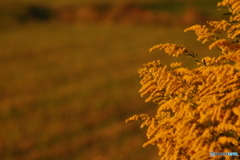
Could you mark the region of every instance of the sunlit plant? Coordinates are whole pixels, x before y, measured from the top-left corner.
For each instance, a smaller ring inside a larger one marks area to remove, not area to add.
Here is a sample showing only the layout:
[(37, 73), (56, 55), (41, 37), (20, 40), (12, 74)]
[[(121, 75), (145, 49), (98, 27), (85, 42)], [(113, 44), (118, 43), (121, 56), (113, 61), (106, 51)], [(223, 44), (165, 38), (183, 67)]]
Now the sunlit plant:
[(231, 159), (236, 159), (239, 157), (229, 156), (210, 156), (209, 152), (238, 152), (240, 155), (240, 42), (240, 0), (224, 0), (217, 5), (228, 10), (225, 14), (228, 18), (226, 20), (214, 21), (210, 21), (205, 25), (194, 25), (184, 30), (186, 31), (195, 31), (199, 41), (203, 43), (210, 42), (209, 49), (215, 48), (219, 49), (219, 55), (215, 57), (210, 56), (202, 58), (197, 54), (180, 45), (172, 44), (160, 44), (150, 48), (150, 51), (157, 50), (163, 50), (168, 54), (174, 57), (181, 55), (193, 58), (197, 63), (198, 68), (192, 69), (184, 68), (181, 63), (174, 62), (169, 66), (161, 64), (160, 60), (147, 63), (138, 71), (142, 79), (140, 82), (142, 86), (140, 90), (141, 96), (148, 96), (144, 102), (154, 102), (158, 104), (158, 110), (154, 116), (143, 114), (135, 115), (126, 120), (126, 122), (134, 120), (143, 120), (141, 127), (147, 126), (147, 136), (148, 140), (143, 146), (151, 144), (156, 145), (159, 149), (160, 160), (179, 160), (177, 159), (188, 160)]

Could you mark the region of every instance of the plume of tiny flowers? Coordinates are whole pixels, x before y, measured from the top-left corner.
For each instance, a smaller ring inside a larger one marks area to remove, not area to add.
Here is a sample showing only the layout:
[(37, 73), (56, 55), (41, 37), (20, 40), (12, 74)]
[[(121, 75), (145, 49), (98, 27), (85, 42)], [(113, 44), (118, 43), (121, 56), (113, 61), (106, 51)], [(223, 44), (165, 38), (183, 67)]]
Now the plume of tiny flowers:
[(235, 1), (232, 5), (232, 12), (235, 16), (235, 14), (239, 14), (240, 10), (240, 1), (238, 0), (239, 1)]
[(217, 6), (224, 6), (231, 5), (236, 2), (240, 0), (223, 0), (222, 2), (218, 2)]
[(170, 55), (170, 56), (177, 57), (182, 54), (186, 53), (186, 51), (187, 51), (185, 47), (181, 45), (172, 44), (168, 43), (164, 44), (162, 44), (156, 45), (148, 50), (151, 52), (152, 52), (152, 51), (157, 49), (162, 50), (164, 49), (166, 53)]
[(220, 20), (222, 21), (207, 21), (208, 24), (216, 29), (223, 30), (225, 31), (226, 29), (230, 24), (225, 20)]
[(229, 10), (230, 14), (231, 12), (230, 22), (238, 22), (239, 24), (240, 20), (240, 1), (238, 0), (223, 0), (223, 1), (218, 3), (218, 6), (227, 6)]
[(196, 40), (201, 41), (203, 42), (201, 43), (204, 43), (210, 40), (214, 40), (216, 39), (211, 30), (206, 27), (206, 25), (194, 25), (190, 27), (185, 29), (184, 32), (191, 31), (191, 30), (194, 31), (195, 31), (195, 32), (198, 37), (198, 39)]
[(229, 52), (236, 51), (240, 49), (240, 43), (232, 43), (225, 39), (221, 39), (219, 40), (218, 40), (212, 43), (209, 47), (210, 50), (215, 47), (217, 46), (218, 48), (222, 50), (222, 54), (228, 54)]
[(238, 36), (240, 35), (240, 30), (239, 32), (240, 28), (240, 24), (235, 24), (237, 25), (233, 25), (229, 28), (228, 33), (228, 38), (234, 39)]

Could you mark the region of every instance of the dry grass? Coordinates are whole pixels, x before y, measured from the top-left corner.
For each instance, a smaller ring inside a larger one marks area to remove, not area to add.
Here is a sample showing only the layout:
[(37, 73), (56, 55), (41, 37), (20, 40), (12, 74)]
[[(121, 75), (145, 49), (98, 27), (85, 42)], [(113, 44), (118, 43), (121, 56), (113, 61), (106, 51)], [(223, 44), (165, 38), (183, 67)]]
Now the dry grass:
[[(206, 51), (197, 46), (188, 41), (195, 38), (193, 35), (185, 34), (179, 29), (175, 28), (169, 29), (158, 27), (102, 25), (97, 26), (76, 24), (72, 25), (62, 25), (54, 23), (32, 24), (2, 31), (0, 40), (2, 53), (0, 57), (1, 79), (0, 123), (1, 127), (0, 134), (0, 159), (7, 159), (120, 159), (145, 159), (145, 157), (152, 159), (157, 157), (157, 150), (151, 147), (141, 148), (141, 144), (145, 141), (144, 132), (139, 131), (137, 124), (124, 124), (125, 119), (136, 112), (150, 112), (156, 108), (151, 104), (143, 104), (144, 100), (139, 97), (138, 90), (140, 86), (137, 71), (141, 64), (151, 60), (161, 58), (166, 64), (173, 60), (158, 52), (148, 53), (149, 47), (160, 42), (169, 42), (178, 43), (182, 42), (188, 43), (188, 47), (193, 48), (200, 53)], [(164, 33), (172, 33), (167, 35)], [(151, 157), (148, 155), (156, 155)]]

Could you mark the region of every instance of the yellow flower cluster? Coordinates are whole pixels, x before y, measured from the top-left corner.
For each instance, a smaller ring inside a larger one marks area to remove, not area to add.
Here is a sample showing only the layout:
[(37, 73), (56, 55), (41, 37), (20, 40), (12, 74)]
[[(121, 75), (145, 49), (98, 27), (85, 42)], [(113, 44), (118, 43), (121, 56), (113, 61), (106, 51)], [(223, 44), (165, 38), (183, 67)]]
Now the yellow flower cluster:
[(230, 5), (231, 6), (235, 3), (239, 1), (240, 0), (223, 0), (222, 2), (218, 2), (218, 6), (226, 6)]
[[(146, 101), (154, 101), (159, 103), (159, 107), (156, 115), (150, 118), (146, 116), (133, 116), (128, 120), (140, 119), (144, 120), (143, 126), (148, 125), (147, 136), (149, 141), (144, 144), (144, 146), (151, 144), (157, 144), (160, 150), (161, 159), (167, 158), (182, 157), (187, 160), (189, 157), (196, 158), (210, 159), (209, 154), (210, 151), (225, 151), (227, 145), (233, 145), (231, 151), (235, 151), (240, 152), (239, 142), (237, 136), (226, 136), (221, 134), (228, 134), (231, 132), (235, 132), (232, 134), (240, 136), (240, 73), (230, 64), (217, 67), (212, 66), (205, 69), (202, 67), (192, 70), (184, 69), (185, 68), (168, 71), (165, 66), (160, 67), (156, 72), (155, 79), (151, 81), (152, 86), (145, 82), (140, 90), (140, 92), (144, 95), (148, 93), (150, 94)], [(146, 74), (143, 79), (148, 77), (150, 75)]]
[[(230, 10), (231, 16), (229, 20), (229, 22), (233, 23), (233, 24), (229, 29), (227, 33), (228, 33), (228, 38), (232, 39), (236, 39), (236, 37), (239, 41), (240, 31), (240, 1), (238, 0), (230, 0), (226, 1), (226, 0), (222, 2), (220, 2), (219, 1), (218, 6), (228, 6), (229, 10)], [(222, 22), (224, 23), (223, 26), (227, 26), (228, 25), (227, 22)]]
[(200, 26), (202, 25), (194, 25), (184, 30), (184, 32), (191, 31), (191, 30), (195, 31), (196, 35), (197, 33), (198, 39), (196, 40), (201, 41), (203, 42), (201, 43), (204, 43), (208, 41), (213, 39), (214, 37), (213, 33), (205, 26), (207, 25)]
[(239, 32), (240, 28), (240, 24), (236, 24), (238, 25), (233, 25), (228, 31), (228, 37), (232, 39), (239, 38), (240, 34), (240, 30)]
[(223, 1), (218, 3), (218, 6), (227, 6), (231, 9), (231, 13), (234, 15), (238, 15), (237, 14), (239, 15), (240, 9), (240, 1), (238, 0), (225, 0)]
[(175, 62), (173, 63), (172, 63), (169, 65), (173, 68), (179, 67), (183, 64), (181, 63)]
[(212, 21), (206, 22), (211, 26), (212, 26), (216, 29), (224, 30), (224, 32), (229, 25), (231, 25), (225, 20), (221, 20), (223, 21)]
[(240, 43), (232, 43), (229, 41), (225, 39), (220, 39), (212, 43), (209, 47), (210, 50), (215, 47), (217, 46), (221, 51), (222, 49), (222, 54), (224, 54), (234, 52), (240, 49)]
[[(181, 63), (174, 62), (170, 65), (170, 70), (167, 65), (162, 65), (159, 60), (147, 63), (138, 71), (141, 78), (140, 84), (143, 85), (139, 91), (141, 96), (148, 96), (144, 102), (156, 102), (159, 106), (155, 116), (150, 116), (146, 114), (134, 115), (126, 121), (139, 120), (143, 120), (141, 127), (147, 126), (147, 136), (148, 140), (143, 146), (151, 144), (156, 145), (159, 149), (160, 160), (166, 160), (170, 159), (175, 160), (211, 160), (224, 159), (231, 160), (238, 157), (223, 156), (210, 157), (209, 153), (213, 151), (216, 152), (236, 152), (240, 153), (240, 62), (240, 38), (239, 34), (240, 26), (240, 21), (231, 23), (233, 19), (238, 19), (240, 12), (240, 0), (224, 0), (217, 5), (222, 6), (228, 6), (231, 13), (229, 20), (207, 22), (214, 29), (209, 29), (205, 26), (197, 25), (190, 27), (184, 31), (194, 30), (198, 36), (198, 40), (205, 42), (210, 40), (214, 41), (210, 44), (209, 49), (218, 48), (222, 51), (217, 57), (206, 57), (199, 59), (197, 55), (189, 51), (184, 47), (176, 44), (160, 44), (151, 48), (150, 51), (157, 49), (163, 50), (170, 55), (176, 57), (182, 54), (192, 57), (200, 65), (196, 68), (191, 70), (190, 69), (181, 67)], [(227, 38), (220, 38), (215, 35), (217, 29), (220, 33), (227, 31)]]
[(153, 47), (149, 49), (151, 53), (153, 50), (159, 49), (160, 50), (164, 49), (166, 53), (174, 57), (178, 57), (180, 55), (185, 53), (186, 52), (186, 48), (185, 47), (180, 45), (172, 44), (166, 43), (168, 44), (162, 44), (156, 45)]

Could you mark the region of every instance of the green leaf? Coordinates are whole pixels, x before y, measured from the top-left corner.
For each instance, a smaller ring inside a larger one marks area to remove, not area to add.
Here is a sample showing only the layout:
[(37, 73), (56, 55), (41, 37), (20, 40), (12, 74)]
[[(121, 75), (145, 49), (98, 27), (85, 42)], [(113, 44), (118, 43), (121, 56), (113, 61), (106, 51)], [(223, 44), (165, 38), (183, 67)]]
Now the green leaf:
[(235, 21), (231, 22), (228, 23), (232, 24), (239, 24), (239, 22), (238, 21)]
[(232, 15), (232, 13), (228, 12), (229, 13), (225, 13), (222, 15)]
[(207, 66), (206, 61), (204, 58), (203, 63), (206, 67)]

